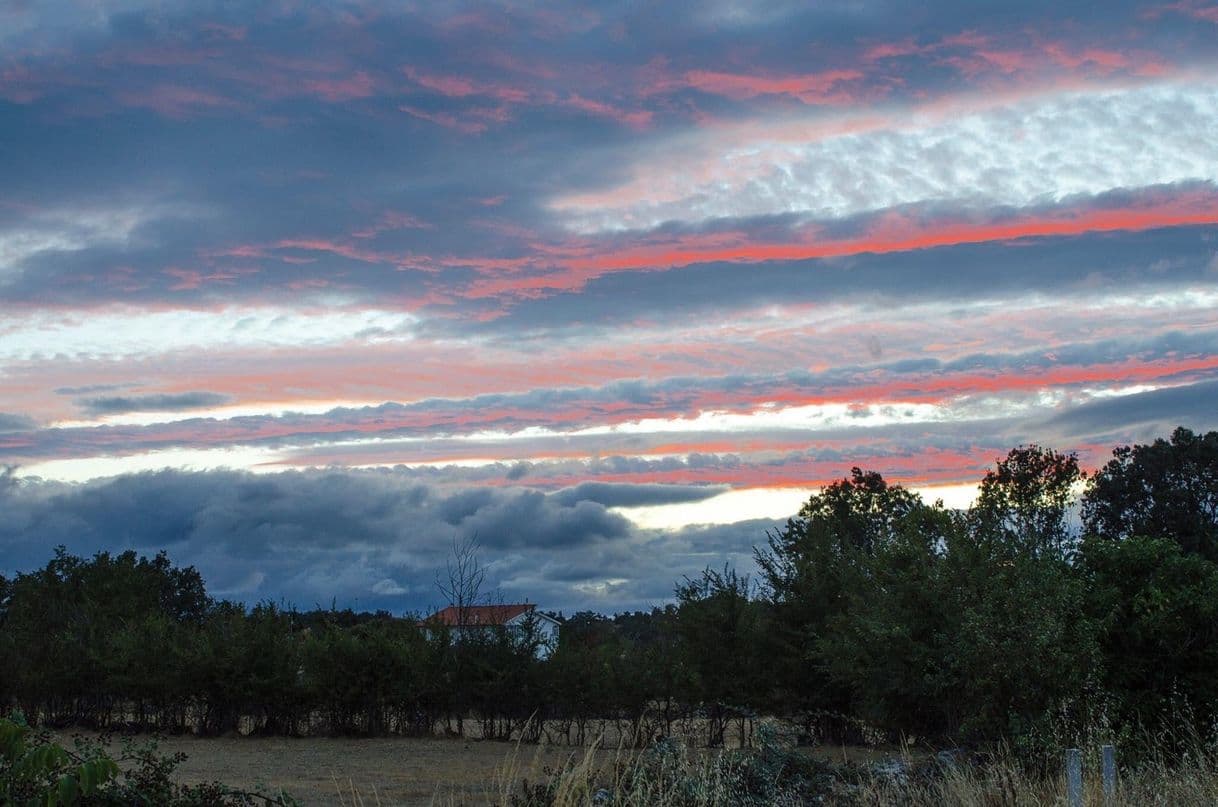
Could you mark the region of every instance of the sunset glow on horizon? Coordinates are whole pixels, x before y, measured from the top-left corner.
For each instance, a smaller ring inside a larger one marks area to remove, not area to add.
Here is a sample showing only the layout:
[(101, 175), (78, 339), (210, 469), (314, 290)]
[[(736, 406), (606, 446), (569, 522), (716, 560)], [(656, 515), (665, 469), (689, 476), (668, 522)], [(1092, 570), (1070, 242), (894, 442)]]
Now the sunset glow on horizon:
[(812, 493), (858, 466), (962, 508), (986, 469), (1013, 447), (1031, 442), (1077, 453), (1087, 469), (1104, 464), (1114, 446), (1218, 424), (1218, 6), (1205, 2), (1079, 5), (1033, 2), (1002, 11), (942, 2), (899, 12), (881, 3), (529, 4), (342, 3), (241, 5), (103, 0), (81, 9), (60, 1), (0, 6), (0, 472), (0, 574), (43, 563), (57, 543), (76, 551), (165, 549), (234, 597), (354, 602), (399, 611), (420, 606), (454, 536), (478, 536), (502, 590), (567, 609), (594, 605), (606, 579), (624, 608), (665, 601), (674, 576), (739, 562)]

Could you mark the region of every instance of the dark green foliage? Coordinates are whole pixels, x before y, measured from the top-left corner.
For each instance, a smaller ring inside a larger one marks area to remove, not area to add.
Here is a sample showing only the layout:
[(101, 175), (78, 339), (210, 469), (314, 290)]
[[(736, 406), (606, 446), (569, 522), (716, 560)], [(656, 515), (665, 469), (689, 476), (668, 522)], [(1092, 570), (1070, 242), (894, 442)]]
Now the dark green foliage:
[(1198, 554), (1212, 561), (1218, 561), (1218, 431), (1199, 436), (1184, 428), (1176, 428), (1169, 441), (1157, 438), (1152, 444), (1118, 447), (1113, 452), (1114, 458), (1095, 475), (1083, 499), (1083, 518), (1089, 533), (1115, 540), (1139, 536), (1153, 536), (1174, 540), (1185, 552)]
[(1036, 728), (1056, 707), (1082, 693), (1090, 669), (1098, 663), (1093, 622), (1084, 609), (1083, 589), (1070, 563), (1075, 539), (1066, 525), (1073, 487), (1082, 477), (1075, 458), (1031, 445), (1015, 449), (983, 478), (978, 499), (966, 518), (966, 531), (948, 545), (942, 594), (955, 619), (945, 653), (947, 682), (946, 694), (961, 713), (951, 734), (966, 739), (1005, 737), (1016, 740)]
[(1218, 714), (1218, 570), (1218, 565), (1187, 552), (1171, 539), (1132, 537), (1118, 543), (1093, 536), (1083, 544), (1081, 570), (1087, 583), (1088, 608), (1100, 622), (1099, 639), (1106, 660), (1103, 685), (1119, 714), (1114, 716), (1117, 723), (1157, 729), (1176, 711), (1188, 707), (1199, 726), (1211, 725)]
[(992, 470), (987, 472), (981, 483), (978, 498), (970, 514), (974, 533), (979, 540), (991, 544), (994, 551), (1014, 555), (1032, 555), (1051, 558), (1065, 557), (1071, 546), (1072, 537), (1067, 524), (1067, 511), (1074, 494), (1073, 487), (1084, 478), (1075, 456), (1032, 445), (1015, 448)]
[(118, 764), (103, 756), (78, 757), (36, 735), (18, 718), (0, 720), (0, 803), (18, 805), (43, 805), (47, 807), (78, 804), (108, 787), (119, 773)]
[(150, 561), (128, 551), (115, 557), (103, 551), (87, 562), (59, 549), (44, 569), (17, 577), (7, 583), (7, 597), (0, 615), (1, 639), (22, 663), (13, 667), (10, 687), (33, 713), (55, 724), (85, 723), (103, 727), (113, 722), (117, 702), (131, 699), (147, 706), (156, 701), (156, 686), (185, 671), (177, 666), (193, 661), (181, 657), (181, 637), (202, 625), (213, 607), (194, 568), (175, 569), (163, 553)]
[(855, 587), (846, 594), (842, 607), (826, 620), (816, 648), (829, 675), (852, 690), (851, 711), (870, 725), (895, 731), (935, 736), (945, 733), (958, 722), (955, 697), (947, 697), (953, 681), (946, 655), (961, 623), (960, 603), (947, 596), (951, 589), (949, 547), (956, 546), (962, 534), (960, 518), (939, 507), (919, 507), (903, 519), (888, 538), (877, 545)]
[(127, 741), (118, 760), (111, 757), (99, 742), (77, 740), (73, 751), (51, 741), (47, 735), (33, 732), (19, 714), (0, 721), (0, 804), (27, 807), (241, 807), (256, 805), (288, 807), (297, 803), (288, 796), (236, 790), (217, 783), (183, 785), (173, 782), (174, 770), (186, 757), (180, 754), (171, 756), (158, 754), (155, 743), (137, 745)]
[(610, 617), (580, 612), (567, 621), (552, 657), (538, 659), (536, 631), (493, 631), (460, 636), (407, 619), (333, 609), (302, 613), (265, 603), (252, 607), (208, 599), (198, 572), (129, 553), (77, 558), (60, 549), (44, 568), (0, 580), (0, 658), (18, 660), (0, 667), (0, 707), (21, 706), (34, 723), (164, 731), (430, 735), (442, 731), (492, 738), (587, 743), (605, 728), (640, 748), (672, 736), (684, 718), (698, 718), (702, 741), (712, 746), (750, 740), (757, 715), (778, 716), (797, 722), (807, 738), (849, 743), (881, 738), (975, 745), (1007, 740), (1017, 750), (1102, 713), (1112, 731), (1158, 730), (1167, 715), (1191, 714), (1192, 730), (1210, 732), (1218, 716), (1218, 569), (1213, 548), (1218, 520), (1218, 432), (1199, 437), (1180, 428), (1168, 442), (1117, 449), (1114, 460), (1090, 480), (1083, 501), (1083, 534), (1072, 527), (1071, 510), (1083, 475), (1075, 457), (1035, 446), (1015, 448), (984, 476), (975, 507), (955, 512), (860, 468), (812, 497), (756, 554), (760, 586), (728, 567), (679, 583), (674, 605)]
[(744, 719), (752, 712), (746, 707), (763, 685), (760, 667), (748, 664), (746, 660), (759, 658), (761, 638), (764, 634), (761, 603), (753, 601), (749, 578), (726, 568), (722, 572), (706, 569), (700, 578), (687, 581), (676, 590), (679, 603), (677, 622), (681, 656), (687, 660), (691, 676), (689, 697), (694, 693), (704, 712), (708, 726), (707, 745), (713, 747), (723, 745), (728, 722), (733, 718)]
[[(868, 618), (853, 605), (875, 603), (875, 596), (888, 596), (875, 588), (884, 584), (876, 575), (904, 534), (915, 535), (926, 517), (927, 506), (914, 494), (898, 486), (889, 486), (879, 474), (854, 468), (851, 477), (828, 486), (812, 497), (782, 531), (769, 537), (768, 548), (758, 553), (757, 560), (769, 589), (773, 627), (769, 634), (767, 655), (772, 661), (775, 697), (770, 709), (803, 716), (809, 733), (817, 733), (834, 742), (861, 741), (857, 721), (851, 719), (860, 700), (860, 677), (873, 674), (864, 666), (888, 663), (878, 658), (843, 661), (840, 649), (856, 650), (855, 640), (882, 641), (884, 636), (850, 634), (907, 630), (907, 626), (865, 624)], [(860, 620), (848, 625), (844, 618), (858, 613)]]

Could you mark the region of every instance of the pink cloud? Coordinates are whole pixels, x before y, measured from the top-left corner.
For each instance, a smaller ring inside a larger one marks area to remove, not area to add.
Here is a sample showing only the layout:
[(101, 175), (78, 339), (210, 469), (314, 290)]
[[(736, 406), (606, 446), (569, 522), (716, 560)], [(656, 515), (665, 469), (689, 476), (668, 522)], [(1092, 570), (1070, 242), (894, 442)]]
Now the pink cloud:
[(468, 79), (454, 76), (446, 76), (424, 73), (411, 66), (403, 67), (403, 72), (417, 84), (425, 88), (450, 97), (463, 97), (480, 93), (472, 81)]
[(858, 99), (841, 89), (839, 85), (861, 80), (865, 76), (860, 71), (851, 69), (840, 69), (811, 74), (778, 76), (752, 75), (700, 70), (686, 72), (682, 79), (670, 86), (684, 86), (737, 100), (742, 100), (768, 95), (787, 95), (808, 104), (845, 103)]
[(487, 83), (480, 83), (465, 77), (424, 72), (412, 66), (406, 66), (402, 68), (404, 74), (419, 86), (444, 96), (454, 98), (463, 98), (471, 96), (485, 96), (494, 98), (505, 103), (520, 104), (529, 101), (530, 94), (525, 90), (504, 85)]
[(1155, 77), (1167, 74), (1172, 68), (1159, 55), (1141, 50), (1125, 49), (1120, 51), (1099, 47), (1084, 47), (1073, 50), (1065, 43), (1047, 42), (1042, 47), (1045, 53), (1053, 63), (1072, 71), (1106, 76), (1119, 72), (1142, 77)]
[(1144, 205), (1123, 209), (1078, 210), (1065, 209), (1046, 215), (1029, 216), (1020, 220), (994, 223), (966, 223), (944, 222), (925, 225), (894, 217), (879, 218), (862, 236), (845, 239), (815, 240), (802, 243), (762, 244), (751, 242), (725, 245), (721, 241), (704, 247), (693, 247), (689, 240), (663, 247), (648, 247), (568, 261), (567, 265), (574, 269), (643, 268), (726, 260), (749, 262), (772, 260), (793, 260), (854, 254), (900, 252), (951, 245), (1122, 230), (1137, 231), (1167, 227), (1218, 224), (1218, 200), (1209, 195), (1184, 195), (1177, 199), (1151, 200)]
[(1182, 14), (1200, 20), (1218, 24), (1218, 4), (1204, 2), (1204, 0), (1180, 0), (1180, 2), (1158, 6), (1148, 10), (1147, 16), (1154, 17), (1160, 16), (1164, 13), (1171, 12)]
[(462, 120), (451, 114), (438, 111), (428, 111), (404, 104), (399, 106), (399, 110), (417, 118), (442, 126), (460, 131), (467, 134), (480, 134), (488, 129), (486, 122)]
[(593, 115), (610, 118), (631, 127), (638, 129), (645, 128), (652, 122), (652, 112), (645, 110), (627, 110), (602, 102), (582, 97), (578, 94), (571, 94), (561, 101), (562, 105), (583, 111)]
[(304, 81), (304, 87), (324, 100), (331, 102), (339, 102), (370, 97), (375, 93), (376, 82), (368, 73), (360, 71), (347, 78), (339, 79), (321, 79)]
[(379, 216), (374, 223), (352, 233), (353, 237), (363, 239), (372, 238), (383, 232), (407, 229), (431, 229), (435, 226), (410, 214), (397, 211), (387, 211)]
[(615, 120), (632, 128), (644, 128), (652, 122), (652, 112), (643, 109), (628, 110), (605, 101), (589, 98), (577, 92), (563, 94), (548, 90), (530, 90), (494, 83), (480, 82), (466, 77), (428, 73), (411, 66), (402, 67), (405, 75), (419, 86), (448, 98), (459, 100), (484, 97), (496, 99), (501, 104), (491, 107), (481, 106), (467, 107), (456, 112), (428, 111), (409, 105), (402, 105), (401, 110), (438, 124), (470, 133), (479, 133), (486, 130), (489, 123), (504, 124), (512, 118), (511, 107), (520, 105), (564, 107)]
[(928, 47), (916, 44), (910, 37), (896, 42), (882, 43), (869, 46), (862, 52), (862, 60), (870, 62), (893, 58), (899, 58), (912, 55), (920, 55), (928, 51)]
[(251, 53), (251, 59), (212, 59), (206, 64), (205, 71), (213, 79), (231, 84), (264, 100), (275, 100), (303, 97), (314, 97), (331, 102), (336, 102), (372, 96), (380, 83), (370, 72), (354, 70), (343, 60), (333, 59), (294, 57), (259, 51)]
[(319, 237), (308, 236), (282, 239), (268, 244), (246, 244), (205, 251), (200, 256), (209, 261), (226, 258), (259, 259), (270, 259), (292, 264), (313, 263), (315, 258), (293, 254), (299, 252), (329, 254), (368, 264), (390, 266), (400, 270), (409, 269), (429, 272), (436, 271), (439, 259), (407, 253), (395, 253), (379, 251), (345, 241)]
[(196, 290), (206, 284), (218, 283), (223, 284), (230, 283), (245, 275), (254, 274), (257, 270), (248, 268), (244, 269), (235, 269), (217, 270), (205, 273), (201, 271), (176, 267), (169, 267), (163, 270), (163, 274), (177, 278), (178, 282), (170, 286), (170, 291)]
[(936, 63), (950, 66), (966, 77), (972, 79), (996, 73), (1006, 76), (1025, 74), (1044, 74), (1048, 68), (1057, 67), (1076, 73), (1105, 76), (1120, 72), (1142, 77), (1162, 75), (1170, 70), (1160, 57), (1152, 53), (1130, 50), (1123, 42), (1119, 50), (1092, 44), (1077, 44), (1043, 39), (1034, 33), (1001, 41), (993, 37), (971, 30), (940, 38), (936, 41), (920, 44), (909, 38), (893, 42), (870, 45), (862, 54), (863, 61), (870, 63), (887, 59), (916, 56), (932, 58)]
[[(530, 257), (506, 261), (470, 260), (464, 264), (478, 269), (482, 275), (460, 292), (468, 298), (498, 297), (534, 298), (581, 288), (594, 278), (620, 271), (654, 271), (709, 262), (751, 263), (818, 259), (871, 253), (884, 254), (989, 242), (1010, 242), (1031, 238), (1074, 236), (1092, 232), (1139, 231), (1171, 227), (1218, 224), (1218, 197), (1203, 192), (1153, 196), (1126, 208), (1062, 208), (1012, 219), (919, 221), (893, 214), (874, 217), (859, 235), (824, 239), (814, 227), (803, 230), (802, 237), (782, 242), (753, 239), (749, 234), (737, 231), (674, 236), (652, 236), (621, 242), (574, 238), (563, 242), (530, 244)], [(518, 268), (531, 265), (535, 270), (523, 275)]]
[(150, 109), (166, 117), (181, 120), (192, 117), (204, 111), (233, 108), (239, 106), (235, 101), (210, 92), (180, 85), (161, 84), (142, 90), (122, 90), (116, 94), (116, 100), (124, 106)]
[(974, 79), (986, 73), (998, 72), (1008, 75), (1034, 70), (1043, 66), (1043, 57), (1034, 53), (1015, 50), (993, 49), (976, 49), (963, 54), (944, 56), (937, 59), (939, 63), (951, 66), (967, 78)]
[(275, 248), (281, 249), (311, 251), (328, 253), (367, 263), (393, 263), (392, 258), (383, 253), (362, 249), (352, 245), (321, 238), (294, 238), (283, 239), (275, 243)]
[[(1133, 359), (1108, 363), (1040, 368), (1024, 373), (1003, 372), (913, 373), (875, 383), (845, 384), (812, 392), (805, 388), (784, 388), (779, 381), (736, 390), (694, 389), (671, 395), (661, 393), (647, 401), (606, 400), (598, 396), (566, 398), (554, 409), (523, 403), (473, 409), (459, 402), (420, 409), (347, 410), (337, 416), (310, 416), (280, 419), (254, 418), (179, 423), (123, 429), (77, 429), (60, 436), (70, 437), (75, 455), (98, 453), (139, 442), (146, 447), (177, 445), (210, 446), (244, 444), (267, 439), (350, 434), (387, 435), (405, 429), (434, 434), (462, 434), (510, 424), (512, 428), (539, 426), (560, 430), (594, 423), (612, 425), (650, 417), (686, 416), (709, 410), (748, 413), (770, 410), (775, 402), (787, 405), (842, 403), (866, 405), (937, 402), (977, 392), (1024, 395), (1047, 389), (1145, 381), (1177, 381), (1210, 376), (1218, 366), (1218, 357), (1194, 357), (1141, 362)], [(782, 454), (787, 447), (779, 439), (746, 432), (717, 434), (709, 441), (655, 435), (655, 440), (638, 440), (629, 453), (668, 454), (684, 446), (698, 453)], [(293, 394), (326, 380), (316, 374), (316, 355), (311, 366), (302, 364), (297, 381), (281, 369), (275, 376), (231, 376), (207, 387), (231, 393), (244, 384), (254, 383), (259, 396), (242, 400), (276, 400), (272, 390), (291, 390)], [(881, 470), (898, 468), (941, 481), (956, 481), (951, 472), (960, 454), (933, 449), (899, 454)], [(398, 381), (414, 383), (420, 376), (438, 384), (465, 377), (475, 368), (460, 358), (442, 367), (435, 358), (424, 364), (407, 363), (409, 373), (396, 371)], [(767, 484), (805, 484), (821, 475), (799, 469), (810, 459), (759, 465)], [(421, 447), (429, 459), (457, 459), (468, 457), (469, 446)], [(482, 445), (476, 455), (511, 458), (519, 447)], [(728, 474), (718, 481), (730, 482), (749, 478), (739, 468), (708, 468), (697, 473)], [(355, 366), (350, 373), (334, 371), (345, 388), (359, 382), (360, 368)], [(863, 434), (850, 447), (871, 447), (887, 454), (883, 441), (869, 443)], [(559, 456), (572, 450), (560, 435), (554, 441)], [(539, 380), (553, 384), (553, 376)]]
[(1069, 52), (1064, 44), (1051, 42), (1044, 45), (1044, 52), (1056, 63), (1064, 67), (1075, 69), (1085, 66), (1093, 66), (1108, 72), (1129, 66), (1129, 59), (1124, 55), (1118, 52), (1096, 48), (1087, 48), (1075, 53)]

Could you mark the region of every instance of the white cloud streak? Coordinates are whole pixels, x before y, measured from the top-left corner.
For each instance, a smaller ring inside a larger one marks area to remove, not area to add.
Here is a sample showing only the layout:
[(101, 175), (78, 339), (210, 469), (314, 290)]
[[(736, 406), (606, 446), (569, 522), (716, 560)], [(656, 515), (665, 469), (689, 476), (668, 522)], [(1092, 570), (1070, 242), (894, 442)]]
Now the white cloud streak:
[(652, 228), (666, 222), (698, 223), (717, 218), (796, 214), (816, 219), (833, 219), (921, 203), (1023, 207), (1057, 202), (1075, 195), (1091, 196), (1119, 189), (1218, 179), (1218, 87), (1208, 83), (1190, 82), (1040, 96), (949, 115), (941, 108), (888, 112), (885, 124), (875, 125), (874, 117), (860, 120), (861, 131), (851, 132), (849, 121), (835, 127), (839, 133), (821, 137), (823, 121), (808, 120), (801, 139), (799, 124), (789, 121), (710, 130), (680, 137), (680, 151), (673, 144), (650, 153), (631, 168), (632, 180), (608, 191), (558, 197), (551, 205), (570, 229), (584, 233)]
[(106, 359), (168, 353), (179, 350), (221, 348), (228, 349), (314, 346), (357, 341), (366, 344), (409, 340), (416, 318), (406, 313), (382, 310), (309, 310), (262, 307), (233, 307), (217, 310), (152, 310), (117, 307), (96, 311), (59, 312), (44, 310), (8, 318), (0, 324), (0, 362), (58, 359)]

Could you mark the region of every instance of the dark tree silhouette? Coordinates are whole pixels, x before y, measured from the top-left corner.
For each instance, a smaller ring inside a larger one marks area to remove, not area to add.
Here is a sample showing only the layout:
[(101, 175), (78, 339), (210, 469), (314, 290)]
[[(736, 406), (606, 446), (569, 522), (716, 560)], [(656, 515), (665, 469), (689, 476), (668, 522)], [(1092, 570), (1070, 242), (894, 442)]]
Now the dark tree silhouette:
[(1113, 452), (1113, 459), (1094, 475), (1083, 498), (1082, 514), (1086, 531), (1111, 539), (1123, 539), (1135, 536), (1157, 536), (1174, 540), (1186, 552), (1199, 554), (1210, 560), (1218, 560), (1218, 431), (1199, 435), (1183, 427), (1175, 429), (1169, 440), (1157, 439), (1152, 443), (1118, 447)]

